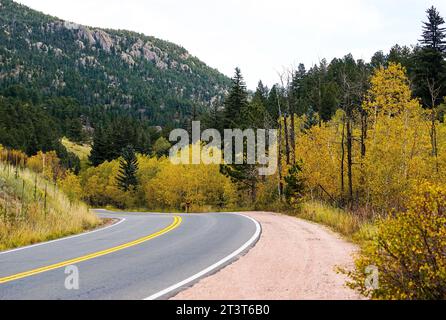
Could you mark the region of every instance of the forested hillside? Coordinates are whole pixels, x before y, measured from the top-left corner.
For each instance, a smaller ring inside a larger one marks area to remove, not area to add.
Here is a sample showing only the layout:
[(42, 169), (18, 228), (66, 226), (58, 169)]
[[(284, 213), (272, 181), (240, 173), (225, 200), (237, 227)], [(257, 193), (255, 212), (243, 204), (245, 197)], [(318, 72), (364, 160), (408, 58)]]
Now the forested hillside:
[(119, 107), (141, 117), (149, 119), (157, 126), (173, 120), (182, 121), (187, 116), (191, 114), (192, 106), (208, 106), (214, 101), (222, 98), (230, 81), (219, 72), (208, 67), (198, 59), (192, 56), (183, 48), (172, 43), (144, 35), (126, 31), (106, 30), (79, 25), (42, 14), (8, 0), (1, 0), (0, 23), (2, 27), (0, 34), (1, 66), (0, 89), (15, 84), (25, 85), (54, 98), (62, 96), (74, 98), (82, 105), (87, 106), (101, 105), (105, 108)]

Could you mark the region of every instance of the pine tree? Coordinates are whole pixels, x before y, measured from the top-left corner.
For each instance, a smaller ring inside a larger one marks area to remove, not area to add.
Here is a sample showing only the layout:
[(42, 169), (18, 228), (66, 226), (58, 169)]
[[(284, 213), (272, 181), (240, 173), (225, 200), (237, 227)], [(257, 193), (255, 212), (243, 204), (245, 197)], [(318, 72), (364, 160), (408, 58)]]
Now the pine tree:
[(138, 180), (136, 175), (138, 170), (138, 161), (133, 147), (129, 145), (122, 150), (122, 154), (120, 160), (120, 169), (117, 177), (118, 187), (122, 190), (126, 192), (135, 188), (138, 184)]
[(425, 47), (434, 49), (441, 52), (446, 52), (446, 41), (444, 40), (446, 37), (446, 28), (441, 27), (445, 22), (443, 18), (440, 15), (436, 8), (432, 6), (426, 12), (428, 16), (428, 22), (424, 22), (422, 38), (420, 41)]
[(424, 22), (422, 38), (420, 41), (424, 46), (415, 50), (414, 57), (414, 80), (415, 94), (422, 99), (423, 105), (426, 108), (435, 109), (438, 104), (441, 103), (443, 98), (446, 94), (446, 63), (444, 59), (444, 54), (446, 51), (446, 42), (444, 41), (446, 28), (441, 27), (445, 22), (436, 9), (432, 6), (427, 12), (429, 22)]
[(252, 99), (247, 106), (245, 118), (249, 128), (258, 129), (262, 129), (267, 127), (266, 123), (269, 118), (266, 110), (267, 106), (268, 90), (261, 81), (260, 81)]
[[(259, 124), (258, 118), (253, 116), (256, 111), (262, 110), (262, 106), (256, 103), (248, 103), (248, 95), (244, 81), (239, 68), (236, 68), (234, 78), (232, 79), (233, 85), (225, 101), (224, 120), (224, 129), (241, 129), (252, 128)], [(244, 143), (244, 164), (221, 165), (220, 169), (223, 174), (230, 178), (233, 182), (237, 183), (240, 189), (248, 189), (251, 194), (252, 201), (254, 204), (256, 197), (256, 187), (258, 180), (258, 174), (256, 165), (248, 164), (246, 162), (246, 140)], [(235, 154), (235, 147), (234, 145), (232, 154)]]
[(93, 145), (91, 153), (89, 159), (93, 166), (97, 166), (106, 161), (109, 160), (109, 156), (110, 144), (106, 133), (104, 127), (97, 127), (94, 133), (93, 140)]
[(288, 175), (284, 177), (285, 183), (284, 195), (288, 203), (292, 205), (297, 205), (302, 198), (304, 193), (305, 187), (305, 182), (302, 173), (302, 163), (295, 163), (288, 171)]
[(232, 80), (232, 87), (225, 101), (224, 120), (224, 129), (239, 128), (243, 127), (244, 123), (243, 114), (247, 106), (248, 102), (248, 96), (245, 83), (243, 77), (239, 68), (235, 68), (235, 74)]
[(223, 129), (224, 123), (224, 111), (222, 107), (218, 101), (214, 101), (211, 105), (207, 113), (204, 114), (202, 118), (202, 122), (204, 126), (204, 128), (209, 129), (215, 129), (222, 133), (224, 128)]

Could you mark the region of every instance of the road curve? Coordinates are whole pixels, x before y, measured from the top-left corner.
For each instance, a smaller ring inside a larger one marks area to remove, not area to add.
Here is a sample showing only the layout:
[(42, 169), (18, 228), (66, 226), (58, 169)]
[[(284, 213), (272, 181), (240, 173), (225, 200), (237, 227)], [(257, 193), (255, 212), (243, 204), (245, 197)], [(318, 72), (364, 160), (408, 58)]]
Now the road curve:
[[(98, 209), (98, 216), (119, 219), (119, 223), (96, 231), (45, 243), (0, 253), (0, 300), (45, 299), (165, 299), (188, 287), (201, 278), (215, 271), (229, 263), (256, 243), (260, 235), (260, 226), (255, 220), (238, 214), (190, 214), (186, 215), (131, 213), (114, 213)], [(67, 278), (72, 277), (73, 265), (77, 268), (79, 276), (79, 289), (66, 289)]]

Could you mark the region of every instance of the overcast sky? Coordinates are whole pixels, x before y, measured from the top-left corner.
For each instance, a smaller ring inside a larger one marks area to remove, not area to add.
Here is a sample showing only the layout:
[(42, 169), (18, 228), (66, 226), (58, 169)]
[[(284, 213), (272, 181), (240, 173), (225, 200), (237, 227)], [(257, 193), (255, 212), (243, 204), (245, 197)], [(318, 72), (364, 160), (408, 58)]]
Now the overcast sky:
[(387, 51), (393, 44), (410, 45), (416, 43), (421, 32), (421, 21), (425, 19), (425, 10), (432, 5), (436, 6), (442, 15), (446, 18), (446, 0), (304, 0), (117, 0), (18, 0), (20, 2), (40, 11), (68, 20), (91, 26), (124, 29), (135, 31), (173, 42), (180, 45), (209, 65), (229, 76), (233, 76), (233, 70), (237, 65), (241, 68), (249, 88), (253, 89), (261, 78), (268, 86), (278, 81), (278, 72), (302, 62), (308, 67), (325, 57), (329, 60), (335, 57), (340, 57), (350, 52), (357, 58), (368, 60), (373, 53), (379, 50)]

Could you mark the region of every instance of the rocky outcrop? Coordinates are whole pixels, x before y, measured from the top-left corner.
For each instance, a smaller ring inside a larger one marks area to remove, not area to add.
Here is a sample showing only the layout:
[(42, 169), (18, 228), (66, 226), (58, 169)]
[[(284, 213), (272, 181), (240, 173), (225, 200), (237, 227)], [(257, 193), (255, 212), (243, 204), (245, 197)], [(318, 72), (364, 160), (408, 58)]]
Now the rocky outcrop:
[(93, 34), (88, 28), (84, 27), (80, 27), (78, 30), (78, 37), (81, 39), (86, 40), (89, 45), (91, 46), (96, 44), (96, 41), (93, 35)]
[(130, 54), (126, 53), (122, 52), (124, 53), (121, 53), (121, 59), (126, 63), (131, 66), (134, 66), (136, 64), (133, 58)]
[(87, 67), (95, 67), (100, 66), (100, 64), (94, 56), (85, 56), (78, 59), (78, 63), (80, 66)]
[(111, 52), (111, 49), (114, 45), (114, 43), (112, 39), (108, 33), (104, 31), (100, 30), (95, 30), (93, 37), (103, 50), (109, 53)]

